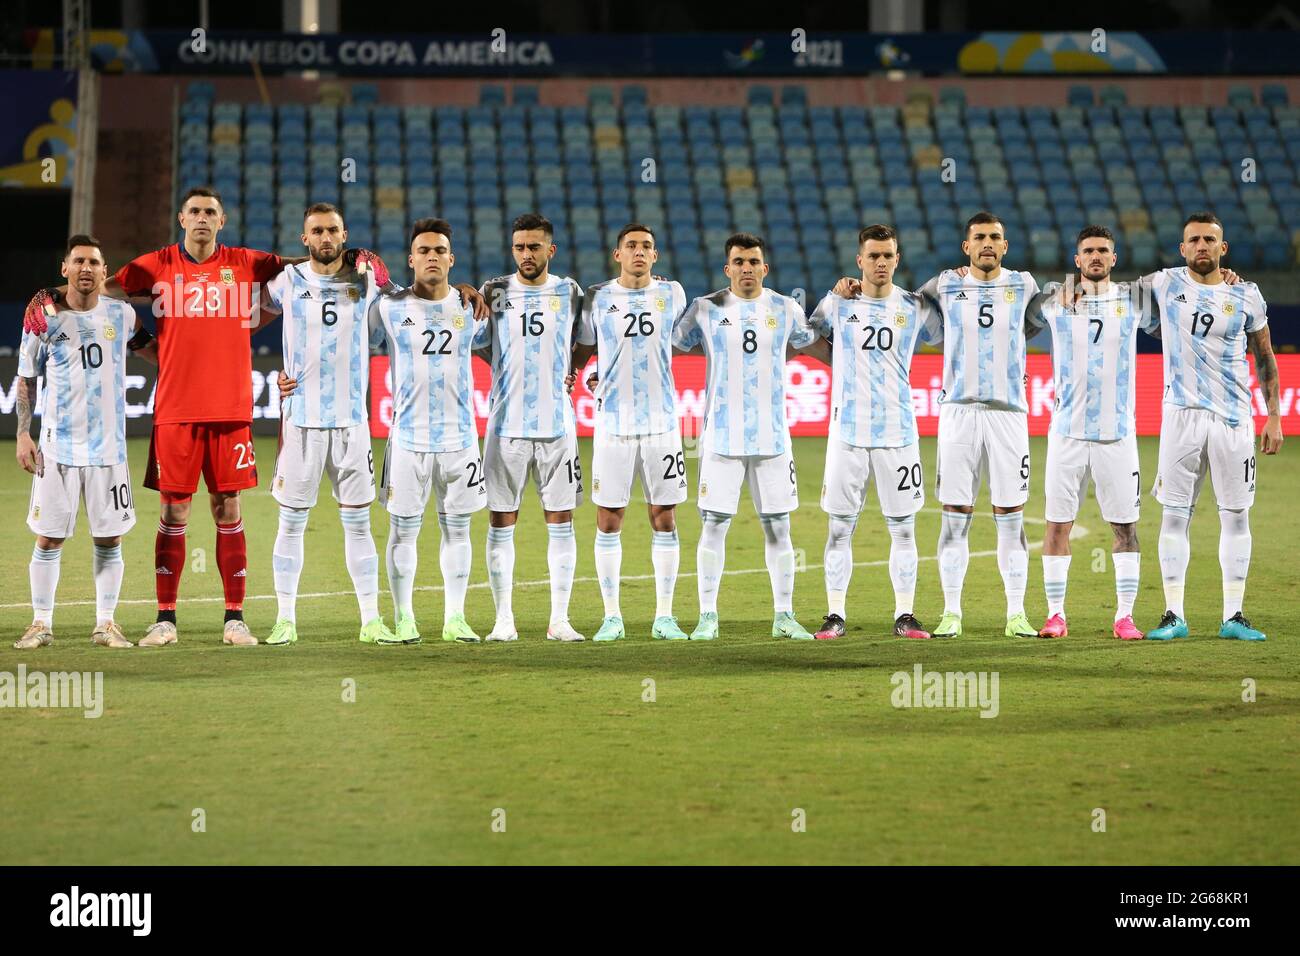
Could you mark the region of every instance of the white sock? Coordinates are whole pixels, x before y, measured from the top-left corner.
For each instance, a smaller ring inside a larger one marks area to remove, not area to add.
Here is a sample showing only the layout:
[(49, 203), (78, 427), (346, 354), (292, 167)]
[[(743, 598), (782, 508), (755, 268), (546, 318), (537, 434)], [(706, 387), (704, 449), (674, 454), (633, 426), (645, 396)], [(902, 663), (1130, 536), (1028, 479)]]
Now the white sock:
[(961, 598), (964, 580), (969, 560), (969, 528), (974, 514), (944, 511), (941, 516), (941, 531), (938, 546), (938, 559), (940, 578), (945, 601), (945, 613), (961, 614)]
[(103, 625), (113, 621), (124, 573), (124, 565), (120, 544), (111, 546), (93, 545), (93, 573), (95, 582), (97, 626)]
[(413, 588), (418, 562), (417, 543), (422, 524), (422, 516), (400, 516), (390, 514), (390, 529), (385, 554), (385, 562), (397, 620), (413, 616)]
[(594, 544), (596, 570), (606, 616), (620, 616), (619, 597), (619, 588), (622, 554), (621, 535), (619, 531), (607, 533), (597, 530)]
[(444, 586), (444, 623), (453, 616), (464, 613), (464, 605), (472, 559), (472, 546), (470, 538), (471, 515), (466, 514), (447, 514), (438, 516), (441, 533), (440, 552), (440, 564)]
[(1044, 587), (1049, 617), (1060, 613), (1064, 618), (1064, 609), (1071, 555), (1051, 555), (1043, 554), (1042, 561)]
[(577, 548), (572, 521), (548, 524), (549, 541), (547, 554), (551, 596), (551, 624), (555, 625), (568, 620), (568, 609), (576, 566)]
[(514, 533), (514, 525), (498, 528), (489, 527), (487, 541), (487, 551), (489, 584), (498, 622), (513, 621), (512, 602), (512, 587), (515, 558)]
[(61, 547), (47, 550), (36, 546), (34, 550), (29, 569), (34, 622), (40, 622), (52, 627), (52, 621), (55, 594), (60, 572)]
[(997, 556), (999, 569), (1003, 578), (1007, 604), (1007, 617), (1024, 613), (1024, 597), (1027, 585), (1028, 567), (1028, 544), (1023, 528), (1023, 515), (1020, 511), (994, 515), (997, 531)]
[(1247, 509), (1236, 510), (1220, 509), (1221, 530), (1219, 552), (1223, 586), (1223, 620), (1228, 620), (1242, 610), (1245, 589), (1252, 548), (1252, 538), (1249, 525), (1249, 514)]
[(1131, 615), (1138, 590), (1140, 573), (1140, 552), (1117, 552), (1112, 555), (1114, 566), (1117, 600), (1116, 621)]
[(273, 579), (278, 601), (277, 618), (296, 623), (296, 599), (300, 576), (304, 561), (304, 535), (309, 513), (307, 509), (297, 509), (280, 505), (279, 525), (273, 549)]
[(340, 508), (340, 515), (344, 530), (345, 561), (355, 589), (363, 625), (378, 617), (378, 556), (371, 532), (369, 507), (361, 508)]
[(891, 538), (891, 547), (889, 561), (889, 572), (895, 596), (895, 619), (904, 614), (912, 614), (914, 609), (914, 597), (918, 560), (918, 553), (915, 540), (915, 523), (914, 514), (902, 518), (886, 517), (886, 522)]
[(765, 559), (772, 588), (774, 613), (791, 613), (794, 583), (794, 557), (790, 529), (789, 513), (774, 515), (760, 515), (760, 522), (764, 533), (765, 549)]
[(1158, 551), (1167, 610), (1184, 619), (1184, 603), (1185, 577), (1190, 555), (1189, 529), (1192, 512), (1191, 508), (1182, 506), (1164, 506), (1163, 511)]
[(725, 540), (732, 516), (702, 510), (701, 514), (702, 524), (701, 533), (697, 551), (697, 581), (700, 609), (701, 613), (717, 613), (717, 600), (725, 562)]
[(832, 515), (828, 516), (828, 536), (824, 551), (824, 572), (828, 609), (828, 614), (835, 614), (843, 618), (847, 615), (845, 610), (847, 589), (852, 575), (853, 559), (851, 542), (858, 518), (854, 515)]
[(677, 530), (652, 533), (652, 565), (654, 570), (656, 585), (656, 617), (671, 617), (675, 586), (680, 560), (680, 546)]

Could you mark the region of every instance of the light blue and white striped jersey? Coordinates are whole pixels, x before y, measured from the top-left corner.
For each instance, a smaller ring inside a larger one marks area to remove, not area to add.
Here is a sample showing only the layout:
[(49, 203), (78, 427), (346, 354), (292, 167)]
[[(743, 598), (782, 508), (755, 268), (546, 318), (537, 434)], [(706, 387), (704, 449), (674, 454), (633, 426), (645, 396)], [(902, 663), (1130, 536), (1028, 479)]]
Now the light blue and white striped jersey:
[(26, 379), (44, 374), (40, 445), (44, 458), (69, 466), (103, 466), (120, 464), (126, 461), (125, 413), (125, 343), (135, 324), (135, 313), (130, 304), (100, 296), (96, 307), (84, 312), (62, 309), (49, 319), (47, 331), (39, 335), (24, 331), (19, 351), (18, 374)]
[(701, 345), (708, 361), (703, 446), (715, 454), (729, 456), (770, 456), (782, 454), (790, 444), (785, 405), (785, 361), (787, 344), (804, 349), (817, 338), (796, 300), (767, 289), (754, 299), (738, 298), (727, 288), (693, 301), (673, 330), (673, 346), (686, 351)]
[(607, 433), (622, 436), (654, 435), (678, 429), (672, 365), (672, 327), (688, 306), (685, 293), (679, 282), (654, 278), (645, 289), (629, 289), (613, 279), (588, 288), (576, 341), (585, 345), (597, 345), (598, 383), (595, 391), (597, 426)]
[(348, 269), (336, 276), (322, 276), (312, 271), (308, 261), (284, 268), (266, 287), (267, 298), (283, 312), (282, 327), (283, 355), (287, 374), (298, 381), (296, 391), (287, 401), (287, 421), (302, 428), (345, 428), (368, 422), (366, 399), (369, 370), (367, 310), (379, 293), (367, 277)]
[(474, 348), (491, 348), (492, 379), (488, 425), (489, 434), (513, 438), (549, 439), (565, 435), (575, 427), (572, 401), (563, 384), (570, 367), (574, 331), (581, 313), (582, 288), (569, 277), (549, 276), (542, 285), (526, 285), (514, 274), (489, 280), (480, 290), (491, 311), (488, 323), (475, 335)]
[(902, 447), (916, 442), (918, 436), (909, 377), (912, 357), (918, 341), (930, 342), (939, 336), (939, 311), (921, 295), (894, 286), (886, 297), (846, 299), (829, 292), (815, 309), (809, 323), (817, 333), (832, 343), (832, 399), (831, 436), (856, 447)]
[(1026, 351), (1023, 319), (1030, 300), (1040, 290), (1030, 272), (1003, 269), (994, 280), (977, 280), (972, 272), (963, 277), (947, 269), (917, 290), (939, 306), (943, 319), (944, 363), (943, 389), (939, 402), (986, 405), (992, 408), (1028, 412), (1025, 385)]
[(452, 288), (442, 300), (421, 299), (411, 288), (380, 297), (370, 308), (372, 346), (387, 338), (393, 399), (393, 420), (390, 434), (401, 448), (415, 452), (453, 452), (469, 447), (478, 439), (473, 408), (472, 341), (478, 329), (486, 325), (486, 320), (476, 323), (472, 309), (464, 306), (458, 291)]
[(1047, 326), (1051, 334), (1054, 389), (1052, 429), (1055, 434), (1082, 440), (1108, 442), (1135, 435), (1136, 338), (1138, 330), (1150, 331), (1159, 322), (1146, 299), (1137, 296), (1137, 287), (1129, 283), (1111, 283), (1101, 294), (1080, 296), (1071, 308), (1064, 307), (1057, 296), (1062, 284), (1052, 281), (1032, 301), (1026, 318), (1033, 327)]
[(1201, 285), (1192, 280), (1185, 266), (1158, 271), (1149, 277), (1160, 318), (1164, 361), (1164, 404), (1180, 407), (1208, 409), (1233, 426), (1251, 419), (1251, 375), (1247, 356), (1247, 334), (1264, 328), (1267, 323), (1267, 306), (1255, 283)]

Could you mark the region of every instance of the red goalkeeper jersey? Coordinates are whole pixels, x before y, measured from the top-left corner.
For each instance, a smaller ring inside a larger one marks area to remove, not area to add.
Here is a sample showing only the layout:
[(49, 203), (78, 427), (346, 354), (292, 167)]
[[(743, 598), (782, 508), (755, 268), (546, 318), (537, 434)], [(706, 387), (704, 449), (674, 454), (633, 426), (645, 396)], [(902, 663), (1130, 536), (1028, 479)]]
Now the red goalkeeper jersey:
[(280, 256), (247, 248), (219, 245), (208, 259), (197, 263), (179, 242), (135, 259), (117, 271), (115, 278), (129, 296), (153, 295), (159, 351), (159, 373), (154, 405), (154, 423), (163, 424), (217, 421), (252, 422), (251, 306), (256, 285), (265, 284), (285, 265)]

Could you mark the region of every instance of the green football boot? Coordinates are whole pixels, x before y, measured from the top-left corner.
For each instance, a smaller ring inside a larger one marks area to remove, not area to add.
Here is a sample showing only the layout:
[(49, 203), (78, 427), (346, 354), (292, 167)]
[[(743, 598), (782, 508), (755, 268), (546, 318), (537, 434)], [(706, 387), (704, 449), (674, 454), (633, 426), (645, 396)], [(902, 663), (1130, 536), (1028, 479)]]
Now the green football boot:
[(782, 637), (794, 640), (813, 640), (814, 638), (797, 620), (792, 612), (777, 612), (774, 617), (772, 628), (772, 637)]
[(678, 625), (676, 618), (671, 616), (659, 616), (654, 619), (652, 630), (652, 638), (656, 640), (689, 640), (688, 636)]
[(610, 642), (618, 640), (626, 636), (622, 618), (617, 615), (606, 615), (592, 640), (598, 642)]
[(391, 645), (400, 643), (395, 635), (385, 625), (382, 618), (376, 617), (362, 626), (359, 636), (359, 641), (363, 643)]
[(963, 632), (961, 615), (946, 611), (942, 615), (939, 624), (931, 635), (936, 638), (953, 638), (960, 637)]
[(284, 619), (278, 619), (275, 624), (265, 644), (276, 646), (282, 646), (296, 643), (298, 639), (295, 622)]
[(1219, 635), (1222, 639), (1231, 639), (1247, 641), (1266, 641), (1266, 634), (1252, 627), (1250, 623), (1241, 612), (1237, 612), (1234, 616), (1223, 623)]
[(450, 615), (444, 624), (442, 635), (442, 639), (449, 642), (474, 643), (480, 643), (482, 638), (469, 626), (463, 613)]
[(1166, 641), (1178, 638), (1186, 638), (1189, 633), (1188, 625), (1185, 620), (1167, 609), (1161, 620), (1159, 626), (1147, 632), (1145, 636), (1145, 640)]
[(398, 619), (395, 633), (398, 641), (403, 644), (421, 644), (422, 638), (413, 616), (403, 616)]
[(698, 622), (689, 639), (695, 641), (709, 641), (717, 639), (719, 635), (718, 616), (716, 612), (701, 612)]
[(1004, 633), (1008, 637), (1038, 637), (1040, 631), (1030, 624), (1025, 613), (1022, 612), (1008, 617)]

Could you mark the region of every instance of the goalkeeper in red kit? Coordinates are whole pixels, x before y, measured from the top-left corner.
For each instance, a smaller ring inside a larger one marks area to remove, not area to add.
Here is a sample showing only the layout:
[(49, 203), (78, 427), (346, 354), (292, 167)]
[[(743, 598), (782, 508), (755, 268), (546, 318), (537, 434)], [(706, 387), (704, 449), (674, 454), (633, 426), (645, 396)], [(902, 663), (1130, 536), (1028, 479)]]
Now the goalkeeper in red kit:
[[(139, 323), (129, 344), (133, 352), (158, 355), (159, 372), (145, 485), (160, 492), (161, 512), (155, 546), (157, 617), (138, 644), (147, 647), (169, 645), (177, 640), (176, 597), (187, 554), (186, 529), (200, 474), (204, 478), (217, 531), (216, 557), (225, 597), (224, 643), (243, 646), (258, 643), (243, 620), (246, 574), (246, 546), (241, 517), (239, 491), (257, 486), (257, 463), (252, 435), (251, 336), (258, 324), (252, 315), (257, 290), (294, 260), (251, 249), (220, 245), (216, 238), (226, 219), (220, 197), (212, 188), (194, 187), (185, 194), (178, 216), (184, 240), (130, 261), (106, 284), (105, 294), (130, 297), (151, 296), (157, 323), (156, 340)], [(61, 292), (43, 289), (28, 306), (24, 327), (38, 332), (44, 323), (44, 307)], [(365, 250), (354, 252), (358, 264), (365, 262), (378, 286), (389, 282), (382, 260)]]

